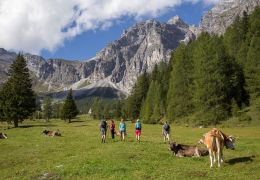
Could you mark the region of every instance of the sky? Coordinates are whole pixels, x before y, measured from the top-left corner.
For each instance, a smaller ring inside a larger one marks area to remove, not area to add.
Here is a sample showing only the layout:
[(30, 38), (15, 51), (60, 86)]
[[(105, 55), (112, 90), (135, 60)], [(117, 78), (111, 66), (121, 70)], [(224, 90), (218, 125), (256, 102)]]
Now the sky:
[(73, 60), (86, 60), (92, 57), (108, 44), (113, 41), (120, 38), (123, 31), (137, 23), (149, 19), (155, 19), (159, 21), (166, 22), (172, 17), (176, 15), (180, 16), (186, 23), (198, 25), (202, 15), (220, 0), (133, 0), (129, 1), (125, 0), (32, 0), (0, 0), (0, 47), (9, 50), (19, 52), (30, 53), (40, 55), (47, 59), (50, 58), (59, 58)]

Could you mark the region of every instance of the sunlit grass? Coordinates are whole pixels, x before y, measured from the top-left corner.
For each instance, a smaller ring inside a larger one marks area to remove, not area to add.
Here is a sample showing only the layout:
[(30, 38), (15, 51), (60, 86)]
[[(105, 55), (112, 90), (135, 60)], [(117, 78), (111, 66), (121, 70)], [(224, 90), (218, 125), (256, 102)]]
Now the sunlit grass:
[[(143, 125), (142, 138), (142, 143), (135, 142), (134, 131), (134, 124), (127, 122), (127, 130), (128, 134), (125, 142), (120, 142), (118, 136), (114, 141), (110, 137), (109, 132), (106, 144), (102, 144), (99, 135), (98, 122), (84, 116), (82, 116), (75, 122), (68, 124), (60, 120), (52, 120), (48, 123), (41, 121), (25, 121), (20, 128), (4, 130), (5, 124), (0, 125), (0, 132), (4, 132), (8, 134), (8, 139), (0, 141), (0, 179), (35, 179), (39, 178), (60, 179), (98, 179), (102, 178), (113, 179), (180, 179), (200, 178), (202, 177), (210, 179), (220, 178), (227, 179), (260, 179), (260, 127), (234, 128), (222, 128), (222, 130), (228, 134), (232, 134), (239, 137), (236, 150), (224, 150), (225, 162), (221, 168), (214, 167), (213, 170), (209, 168), (209, 157), (195, 158), (179, 158), (174, 156), (168, 149), (167, 145), (162, 142), (161, 125)], [(196, 144), (198, 140), (210, 128), (204, 129), (172, 126), (172, 138), (179, 143), (192, 144)], [(50, 130), (55, 130), (59, 129), (63, 136), (53, 138), (44, 136), (40, 133), (46, 128)], [(118, 121), (115, 126), (118, 128)]]

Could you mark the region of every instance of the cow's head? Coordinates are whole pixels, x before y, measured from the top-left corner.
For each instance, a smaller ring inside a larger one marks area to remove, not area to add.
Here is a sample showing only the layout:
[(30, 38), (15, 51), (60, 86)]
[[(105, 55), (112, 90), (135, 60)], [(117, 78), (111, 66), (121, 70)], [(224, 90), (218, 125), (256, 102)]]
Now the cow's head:
[(204, 144), (205, 139), (205, 135), (207, 134), (204, 134), (202, 138), (198, 141), (198, 144)]
[(169, 144), (169, 150), (173, 151), (175, 154), (178, 152), (177, 146), (179, 145), (175, 142), (173, 142)]
[(227, 149), (231, 149), (234, 150), (235, 148), (235, 142), (236, 138), (233, 136), (228, 136), (228, 137), (225, 142), (225, 145)]
[(50, 131), (47, 130), (42, 131), (43, 134), (46, 134)]

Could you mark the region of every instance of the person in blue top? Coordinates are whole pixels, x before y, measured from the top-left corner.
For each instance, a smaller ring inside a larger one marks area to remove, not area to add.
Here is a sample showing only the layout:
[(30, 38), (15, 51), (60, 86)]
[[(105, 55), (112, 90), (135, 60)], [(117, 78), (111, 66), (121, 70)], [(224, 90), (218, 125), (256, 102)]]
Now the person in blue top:
[(141, 131), (142, 127), (141, 123), (139, 119), (138, 118), (135, 124), (135, 131), (136, 139), (139, 143), (140, 141)]
[(123, 119), (121, 119), (121, 121), (119, 125), (120, 138), (122, 142), (122, 139), (124, 141), (125, 140), (126, 130), (126, 125)]

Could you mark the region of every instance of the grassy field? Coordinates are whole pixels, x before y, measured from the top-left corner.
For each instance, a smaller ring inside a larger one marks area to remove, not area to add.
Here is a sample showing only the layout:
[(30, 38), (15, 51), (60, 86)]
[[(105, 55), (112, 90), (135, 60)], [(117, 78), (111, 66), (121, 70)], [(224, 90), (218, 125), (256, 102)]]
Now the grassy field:
[[(128, 134), (125, 142), (120, 142), (118, 137), (114, 141), (109, 137), (106, 144), (101, 144), (98, 127), (98, 122), (84, 116), (82, 116), (74, 122), (67, 124), (60, 120), (52, 120), (49, 124), (42, 121), (25, 121), (20, 128), (5, 130), (6, 124), (0, 124), (0, 132), (4, 132), (8, 134), (9, 139), (0, 140), (0, 179), (99, 179), (103, 178), (110, 179), (202, 179), (260, 179), (260, 127), (230, 128), (222, 128), (222, 130), (228, 134), (239, 136), (236, 150), (224, 150), (225, 161), (221, 168), (209, 168), (209, 157), (193, 158), (179, 158), (174, 156), (168, 149), (167, 145), (162, 142), (161, 125), (143, 125), (142, 140), (140, 144), (135, 142), (133, 124), (127, 122)], [(199, 128), (177, 127), (172, 127), (172, 138), (180, 143), (191, 144), (195, 144), (202, 135), (209, 130), (209, 128), (197, 129)], [(40, 133), (46, 128), (52, 130), (60, 130), (63, 136), (53, 138), (44, 136)]]

